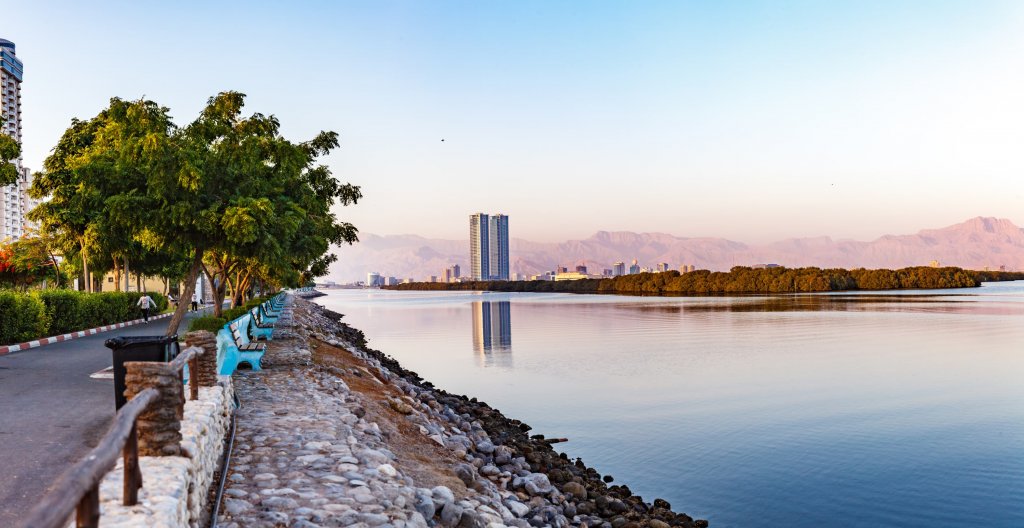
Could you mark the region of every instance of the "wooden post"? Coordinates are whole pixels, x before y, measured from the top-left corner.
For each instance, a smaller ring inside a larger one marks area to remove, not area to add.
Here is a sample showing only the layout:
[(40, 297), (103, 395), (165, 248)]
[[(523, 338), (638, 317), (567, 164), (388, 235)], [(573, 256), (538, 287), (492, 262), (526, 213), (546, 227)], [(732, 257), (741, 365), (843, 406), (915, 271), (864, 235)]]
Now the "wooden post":
[(79, 502), (76, 511), (76, 528), (98, 528), (100, 515), (99, 498), (99, 484), (95, 483), (86, 493)]
[(190, 377), (189, 381), (190, 391), (190, 400), (197, 400), (199, 397), (199, 385), (198, 366), (199, 362), (198, 357), (194, 357), (188, 361)]
[(123, 505), (128, 506), (132, 506), (138, 504), (138, 490), (143, 486), (142, 475), (138, 455), (138, 449), (137, 430), (134, 422), (123, 451)]

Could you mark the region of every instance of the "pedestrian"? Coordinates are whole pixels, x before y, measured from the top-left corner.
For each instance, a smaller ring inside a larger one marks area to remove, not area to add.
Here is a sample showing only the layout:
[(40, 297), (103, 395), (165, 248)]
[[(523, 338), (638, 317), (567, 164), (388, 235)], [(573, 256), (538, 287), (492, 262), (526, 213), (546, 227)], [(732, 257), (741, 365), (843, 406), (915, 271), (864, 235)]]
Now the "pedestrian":
[(155, 302), (148, 294), (144, 293), (137, 302), (137, 305), (142, 311), (145, 322), (148, 322), (149, 314), (151, 309), (157, 307)]
[(197, 311), (200, 298), (198, 292), (194, 292), (191, 303), (191, 311)]

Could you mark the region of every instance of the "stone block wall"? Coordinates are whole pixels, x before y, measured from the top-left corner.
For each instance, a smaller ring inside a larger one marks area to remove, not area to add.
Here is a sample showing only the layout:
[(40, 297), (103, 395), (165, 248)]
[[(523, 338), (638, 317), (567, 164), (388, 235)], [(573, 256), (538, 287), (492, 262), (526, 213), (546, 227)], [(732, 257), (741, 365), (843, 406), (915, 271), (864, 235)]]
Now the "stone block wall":
[(233, 388), (230, 377), (221, 376), (214, 387), (200, 387), (199, 400), (186, 402), (181, 423), (181, 456), (141, 456), (140, 461), (144, 485), (139, 491), (139, 504), (130, 507), (122, 506), (123, 468), (120, 460), (115, 468), (107, 474), (100, 486), (101, 514), (100, 524), (105, 528), (122, 528), (145, 526), (188, 528), (205, 526), (207, 493), (220, 462), (224, 440), (228, 432), (233, 403)]

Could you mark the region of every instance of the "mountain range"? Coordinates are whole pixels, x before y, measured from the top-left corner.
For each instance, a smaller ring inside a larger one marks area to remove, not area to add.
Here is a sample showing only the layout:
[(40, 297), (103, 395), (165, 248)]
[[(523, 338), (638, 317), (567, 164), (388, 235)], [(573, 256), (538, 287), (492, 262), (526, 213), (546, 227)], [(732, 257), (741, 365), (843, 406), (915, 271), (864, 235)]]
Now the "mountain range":
[[(698, 269), (727, 270), (733, 266), (775, 263), (789, 267), (898, 268), (928, 264), (934, 260), (946, 265), (975, 269), (990, 269), (1024, 270), (1024, 230), (1009, 220), (989, 217), (976, 217), (961, 223), (938, 229), (927, 229), (911, 235), (886, 235), (871, 241), (835, 240), (829, 237), (793, 238), (762, 245), (751, 245), (720, 238), (690, 238), (661, 233), (644, 233), (599, 231), (587, 239), (545, 243), (513, 238), (510, 243), (512, 273), (531, 275), (553, 270), (558, 266), (587, 265), (589, 273), (599, 273), (619, 260), (629, 264), (635, 257), (641, 266), (652, 268), (665, 261), (673, 270), (684, 264), (693, 265)], [(336, 248), (339, 258), (327, 279), (339, 282), (365, 281), (367, 272), (376, 271), (385, 276), (425, 280), (431, 275), (442, 275), (447, 265), (460, 264), (463, 275), (468, 274), (468, 240), (429, 239), (415, 235), (379, 236), (362, 232), (358, 244)]]

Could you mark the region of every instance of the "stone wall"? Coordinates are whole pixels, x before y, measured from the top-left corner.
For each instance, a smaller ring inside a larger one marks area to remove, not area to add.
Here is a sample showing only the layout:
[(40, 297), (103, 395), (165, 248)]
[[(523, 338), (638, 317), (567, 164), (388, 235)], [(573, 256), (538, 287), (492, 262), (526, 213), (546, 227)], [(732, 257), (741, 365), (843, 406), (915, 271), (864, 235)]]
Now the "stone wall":
[(144, 486), (139, 491), (139, 504), (129, 507), (122, 506), (123, 472), (122, 460), (105, 477), (100, 487), (101, 503), (101, 525), (105, 528), (123, 528), (145, 526), (153, 526), (181, 528), (206, 526), (206, 515), (208, 491), (219, 464), (225, 438), (229, 428), (233, 404), (233, 388), (230, 376), (221, 376), (214, 387), (200, 387), (199, 400), (186, 402), (181, 427), (181, 456), (142, 456), (140, 460)]

